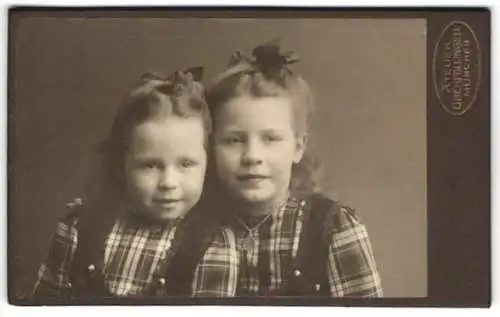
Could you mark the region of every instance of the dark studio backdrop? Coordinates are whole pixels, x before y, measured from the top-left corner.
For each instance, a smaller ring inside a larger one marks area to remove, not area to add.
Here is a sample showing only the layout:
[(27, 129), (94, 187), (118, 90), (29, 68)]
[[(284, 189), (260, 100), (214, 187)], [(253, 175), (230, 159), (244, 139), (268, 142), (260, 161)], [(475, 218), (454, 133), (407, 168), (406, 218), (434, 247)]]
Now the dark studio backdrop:
[(8, 240), (11, 250), (9, 261), (13, 261), (13, 271), (9, 272), (17, 297), (29, 296), (41, 261), (45, 255), (57, 220), (65, 211), (65, 203), (82, 193), (82, 182), (90, 153), (109, 130), (118, 102), (127, 87), (146, 71), (154, 70), (168, 74), (176, 68), (203, 64), (207, 80), (225, 66), (231, 53), (238, 49), (249, 55), (254, 46), (279, 35), (284, 50), (293, 50), (300, 56), (300, 62), (293, 67), (308, 80), (316, 94), (318, 108), (312, 127), (312, 145), (325, 164), (324, 183), (329, 193), (354, 208), (368, 229), (381, 275), (386, 297), (423, 297), (427, 294), (426, 165), (426, 26), (424, 19), (196, 19), (130, 18), (126, 19), (44, 18), (25, 18), (18, 23), (12, 44), (15, 57), (10, 70), (14, 75), (10, 107), (11, 115), (9, 185), (10, 195), (10, 233)]

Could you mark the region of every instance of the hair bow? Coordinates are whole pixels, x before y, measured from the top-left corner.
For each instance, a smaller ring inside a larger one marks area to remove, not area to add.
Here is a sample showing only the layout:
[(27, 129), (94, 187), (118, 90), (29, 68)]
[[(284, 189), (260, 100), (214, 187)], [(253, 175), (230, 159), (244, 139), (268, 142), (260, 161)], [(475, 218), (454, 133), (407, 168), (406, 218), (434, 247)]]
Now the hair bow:
[(248, 65), (248, 71), (253, 71), (258, 70), (267, 75), (279, 78), (283, 76), (284, 71), (291, 72), (287, 66), (294, 63), (298, 62), (298, 56), (294, 53), (290, 51), (284, 52), (280, 52), (280, 38), (275, 38), (275, 39), (260, 45), (254, 48), (252, 54), (254, 58), (253, 60), (245, 56), (239, 51), (236, 52), (231, 56), (228, 67), (234, 67), (240, 65)]
[(280, 50), (280, 38), (276, 38), (268, 42), (258, 46), (254, 48), (253, 53), (256, 62), (260, 67), (265, 69), (275, 67), (284, 67), (291, 64), (298, 62), (298, 56), (294, 53), (290, 51), (281, 53)]
[(167, 95), (176, 95), (180, 94), (184, 91), (189, 89), (192, 87), (194, 82), (200, 82), (203, 76), (204, 67), (200, 66), (195, 66), (197, 67), (192, 67), (185, 70), (177, 70), (171, 75), (167, 78), (163, 76), (156, 73), (148, 73), (144, 74), (141, 78), (142, 81), (157, 81), (162, 82), (156, 88), (161, 92)]

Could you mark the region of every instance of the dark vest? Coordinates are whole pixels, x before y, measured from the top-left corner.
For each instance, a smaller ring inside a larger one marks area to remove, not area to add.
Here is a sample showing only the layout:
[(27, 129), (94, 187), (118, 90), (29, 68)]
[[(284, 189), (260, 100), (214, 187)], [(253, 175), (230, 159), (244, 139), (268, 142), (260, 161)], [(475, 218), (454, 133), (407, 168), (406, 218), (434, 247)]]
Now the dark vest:
[[(291, 269), (285, 278), (287, 282), (283, 287), (261, 295), (268, 296), (330, 296), (327, 271), (328, 253), (334, 214), (341, 211), (342, 206), (335, 202), (321, 195), (311, 195), (305, 198), (308, 203), (304, 215), (298, 250)], [(170, 251), (173, 255), (169, 262), (168, 266), (161, 266), (158, 282), (150, 288), (145, 296), (180, 296), (187, 297), (191, 296), (191, 287), (197, 265), (223, 223), (221, 215), (193, 210), (179, 224)], [(103, 218), (103, 213), (87, 211), (84, 206), (77, 206), (82, 209), (80, 220), (78, 224), (79, 240), (70, 276), (71, 283), (68, 287), (67, 291), (68, 296), (75, 297), (95, 298), (112, 297), (105, 287), (102, 270), (103, 264), (105, 240), (114, 223), (114, 216)]]
[[(191, 296), (194, 273), (199, 262), (220, 228), (220, 223), (214, 214), (203, 212), (195, 208), (179, 223), (169, 252), (173, 253), (167, 265), (160, 264), (157, 282), (142, 296), (152, 297), (157, 296), (182, 296), (187, 297)], [(116, 218), (113, 214), (103, 217), (106, 213), (98, 211), (106, 208), (87, 208), (81, 204), (81, 216), (78, 223), (78, 244), (74, 257), (67, 293), (70, 297), (96, 298), (113, 297), (105, 287), (103, 269), (105, 241), (113, 226)]]
[[(306, 201), (304, 212), (302, 228), (299, 239), (299, 244), (296, 257), (293, 259), (291, 268), (286, 274), (284, 278), (285, 282), (282, 287), (273, 290), (266, 293), (261, 293), (260, 296), (301, 296), (314, 297), (319, 296), (330, 297), (330, 291), (327, 271), (328, 255), (328, 249), (331, 238), (332, 229), (334, 224), (332, 219), (335, 213), (341, 211), (341, 206), (335, 202), (319, 194), (300, 197)], [(246, 296), (241, 293), (240, 296)]]

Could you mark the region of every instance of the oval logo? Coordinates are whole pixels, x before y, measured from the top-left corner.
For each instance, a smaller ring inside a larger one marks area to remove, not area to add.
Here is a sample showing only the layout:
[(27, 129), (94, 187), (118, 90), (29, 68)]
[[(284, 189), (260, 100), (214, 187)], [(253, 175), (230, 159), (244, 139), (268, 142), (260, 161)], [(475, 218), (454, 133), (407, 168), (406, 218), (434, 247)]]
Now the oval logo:
[(449, 113), (453, 115), (461, 115), (468, 111), (474, 102), (479, 88), (481, 71), (480, 48), (475, 34), (468, 24), (462, 21), (453, 21), (444, 28), (440, 35), (434, 48), (433, 61), (433, 65), (434, 85), (437, 97), (442, 107)]

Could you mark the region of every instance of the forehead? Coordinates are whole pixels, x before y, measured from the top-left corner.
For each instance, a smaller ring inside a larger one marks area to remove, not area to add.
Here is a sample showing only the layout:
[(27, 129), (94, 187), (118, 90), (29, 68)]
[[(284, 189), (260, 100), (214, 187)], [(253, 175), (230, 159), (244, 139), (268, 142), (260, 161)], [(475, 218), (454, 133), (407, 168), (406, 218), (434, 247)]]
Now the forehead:
[(290, 98), (284, 96), (268, 97), (249, 97), (245, 96), (236, 98), (230, 100), (220, 107), (216, 114), (216, 128), (232, 126), (258, 128), (259, 127), (267, 128), (278, 127), (291, 127), (293, 123), (293, 118), (292, 103)]
[(165, 118), (146, 121), (135, 126), (131, 131), (130, 148), (134, 151), (153, 151), (157, 150), (176, 151), (187, 149), (204, 145), (205, 135), (202, 119), (197, 117), (183, 118), (171, 116)]

